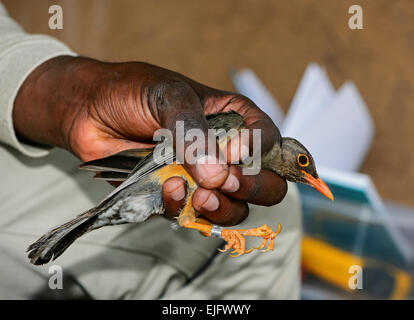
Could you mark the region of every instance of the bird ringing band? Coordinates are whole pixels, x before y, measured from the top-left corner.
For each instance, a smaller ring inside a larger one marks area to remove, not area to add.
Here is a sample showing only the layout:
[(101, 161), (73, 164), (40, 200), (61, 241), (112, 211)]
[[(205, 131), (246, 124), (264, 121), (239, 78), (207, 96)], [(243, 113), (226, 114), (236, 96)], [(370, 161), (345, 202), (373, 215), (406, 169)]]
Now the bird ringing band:
[(216, 237), (221, 238), (221, 234), (223, 229), (224, 228), (217, 225), (212, 225), (212, 228), (210, 232), (211, 236), (212, 237)]

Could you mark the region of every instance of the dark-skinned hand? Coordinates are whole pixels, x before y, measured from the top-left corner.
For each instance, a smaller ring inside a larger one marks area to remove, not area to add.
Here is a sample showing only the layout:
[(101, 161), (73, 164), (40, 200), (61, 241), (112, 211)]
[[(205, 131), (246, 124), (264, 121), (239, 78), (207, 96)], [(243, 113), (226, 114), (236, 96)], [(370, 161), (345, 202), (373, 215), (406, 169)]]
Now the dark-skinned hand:
[[(248, 129), (261, 129), (262, 153), (267, 152), (280, 137), (279, 132), (269, 117), (258, 108), (253, 102), (244, 96), (215, 89), (202, 85), (182, 75), (150, 64), (137, 62), (119, 63), (106, 63), (91, 59), (80, 57), (60, 56), (47, 61), (34, 70), (25, 81), (20, 89), (14, 105), (13, 116), (15, 129), (19, 137), (36, 142), (64, 148), (70, 151), (84, 161), (102, 158), (126, 149), (154, 147), (153, 135), (157, 129), (165, 128), (175, 132), (176, 121), (184, 121), (185, 131), (198, 128), (206, 132), (208, 128), (205, 115), (213, 113), (234, 110), (243, 116)], [(267, 170), (261, 170), (258, 175), (243, 175), (239, 167), (229, 164), (192, 164), (184, 163), (185, 167), (199, 185), (193, 196), (193, 205), (196, 210), (213, 223), (225, 226), (238, 224), (248, 216), (248, 203), (270, 206), (279, 203), (285, 196), (287, 189), (286, 181), (277, 175)], [(178, 177), (167, 179), (163, 186), (163, 197), (168, 217), (175, 217), (184, 203), (187, 190), (184, 180)]]

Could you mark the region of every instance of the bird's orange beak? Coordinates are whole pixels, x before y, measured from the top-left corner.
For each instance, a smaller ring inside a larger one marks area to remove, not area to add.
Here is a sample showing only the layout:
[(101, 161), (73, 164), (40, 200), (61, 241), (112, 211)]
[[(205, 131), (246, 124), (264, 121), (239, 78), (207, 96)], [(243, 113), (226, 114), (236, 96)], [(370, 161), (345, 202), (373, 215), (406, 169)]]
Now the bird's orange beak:
[(303, 170), (301, 171), (305, 174), (305, 179), (316, 189), (328, 198), (333, 201), (334, 199), (333, 195), (329, 188), (321, 178), (316, 179), (311, 175)]

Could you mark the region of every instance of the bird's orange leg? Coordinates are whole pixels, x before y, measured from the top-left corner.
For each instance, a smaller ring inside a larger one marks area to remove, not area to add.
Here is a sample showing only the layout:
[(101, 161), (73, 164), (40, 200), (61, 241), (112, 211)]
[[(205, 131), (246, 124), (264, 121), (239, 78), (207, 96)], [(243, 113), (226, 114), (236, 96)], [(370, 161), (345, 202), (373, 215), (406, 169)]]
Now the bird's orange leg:
[(245, 245), (245, 240), (244, 236), (254, 236), (263, 238), (263, 242), (259, 247), (254, 249), (264, 249), (269, 241), (269, 245), (263, 252), (275, 249), (274, 248), (274, 239), (281, 232), (281, 227), (280, 223), (278, 229), (275, 233), (271, 228), (266, 225), (257, 228), (249, 229), (226, 229), (213, 225), (205, 219), (196, 218), (194, 209), (192, 205), (191, 196), (178, 218), (178, 222), (182, 227), (196, 229), (205, 236), (209, 237), (214, 236), (218, 236), (225, 240), (227, 243), (224, 250), (219, 249), (219, 251), (224, 252), (233, 249), (232, 253), (236, 253), (231, 257), (236, 257), (245, 254), (250, 253), (253, 249), (246, 250)]
[(251, 252), (252, 249), (245, 251), (245, 239), (238, 231), (234, 230), (227, 230), (217, 226), (213, 225), (205, 219), (196, 218), (195, 211), (192, 205), (192, 200), (190, 195), (190, 197), (178, 218), (178, 222), (182, 227), (189, 228), (197, 230), (205, 236), (209, 237), (216, 236), (223, 238), (227, 243), (225, 251), (232, 248), (234, 249), (233, 253), (237, 251), (237, 256), (240, 255)]
[[(243, 247), (245, 246), (244, 236), (248, 236), (263, 237), (263, 242), (259, 247), (254, 249), (262, 249), (269, 243), (268, 247), (261, 252), (264, 252), (274, 250), (274, 240), (281, 231), (281, 225), (279, 224), (277, 232), (274, 232), (268, 225), (262, 225), (261, 227), (249, 229), (222, 229), (222, 239), (240, 237), (244, 240), (241, 242)], [(242, 253), (238, 250), (237, 246), (234, 246), (234, 242), (228, 241), (228, 243), (224, 249), (224, 250), (218, 249), (223, 253), (231, 248), (236, 249), (230, 253), (238, 253), (230, 256), (235, 257), (245, 253), (250, 253), (253, 249), (246, 250)]]

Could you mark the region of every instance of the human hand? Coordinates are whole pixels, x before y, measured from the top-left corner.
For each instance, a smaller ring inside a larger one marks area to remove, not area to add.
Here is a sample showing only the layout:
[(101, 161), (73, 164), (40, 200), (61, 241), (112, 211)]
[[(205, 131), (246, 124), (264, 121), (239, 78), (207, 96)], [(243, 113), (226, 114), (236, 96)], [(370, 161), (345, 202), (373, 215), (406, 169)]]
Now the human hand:
[[(153, 138), (154, 132), (162, 127), (175, 132), (176, 121), (184, 121), (185, 131), (197, 128), (206, 133), (208, 128), (205, 115), (234, 110), (243, 116), (248, 129), (261, 129), (262, 152), (267, 152), (280, 137), (279, 132), (269, 117), (248, 99), (240, 95), (211, 88), (200, 84), (180, 74), (148, 64), (136, 62), (126, 63), (106, 63), (90, 59), (78, 57), (61, 56), (47, 61), (32, 72), (23, 84), (15, 101), (13, 116), (15, 129), (20, 137), (33, 141), (66, 148), (85, 161), (105, 157), (120, 151), (133, 148), (145, 148), (154, 145)], [(206, 218), (214, 223), (222, 225), (236, 225), (248, 216), (247, 202), (262, 205), (274, 205), (282, 200), (287, 190), (286, 181), (272, 172), (262, 169), (258, 175), (251, 176), (243, 175), (239, 167), (229, 164), (215, 164), (195, 164), (184, 163), (184, 167), (193, 177), (199, 185), (193, 196), (193, 207)], [(172, 177), (163, 184), (163, 197), (168, 217), (176, 215), (185, 202), (186, 186), (184, 180), (178, 177)]]

